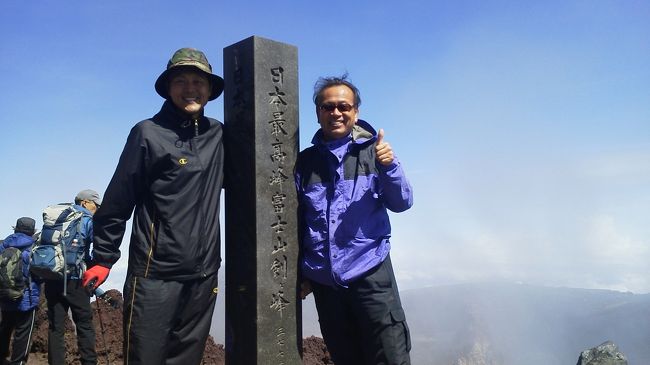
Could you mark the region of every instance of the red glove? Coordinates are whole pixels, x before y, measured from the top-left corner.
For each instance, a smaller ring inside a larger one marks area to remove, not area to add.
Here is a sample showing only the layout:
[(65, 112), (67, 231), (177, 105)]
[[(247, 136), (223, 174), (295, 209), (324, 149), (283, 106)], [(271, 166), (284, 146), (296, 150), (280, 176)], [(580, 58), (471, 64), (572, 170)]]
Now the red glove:
[(93, 292), (98, 287), (106, 280), (109, 274), (110, 270), (109, 268), (100, 265), (96, 265), (85, 271), (82, 277), (82, 287), (86, 288), (89, 292)]

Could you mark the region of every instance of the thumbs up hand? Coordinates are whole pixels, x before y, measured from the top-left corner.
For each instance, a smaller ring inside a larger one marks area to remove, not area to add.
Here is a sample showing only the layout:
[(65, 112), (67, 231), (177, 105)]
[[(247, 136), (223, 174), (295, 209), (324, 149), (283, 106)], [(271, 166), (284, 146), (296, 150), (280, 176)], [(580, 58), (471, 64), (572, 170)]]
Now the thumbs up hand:
[(389, 165), (393, 162), (394, 156), (393, 151), (389, 143), (384, 142), (384, 130), (380, 128), (377, 137), (376, 145), (375, 149), (376, 153), (376, 158), (379, 163), (385, 166)]

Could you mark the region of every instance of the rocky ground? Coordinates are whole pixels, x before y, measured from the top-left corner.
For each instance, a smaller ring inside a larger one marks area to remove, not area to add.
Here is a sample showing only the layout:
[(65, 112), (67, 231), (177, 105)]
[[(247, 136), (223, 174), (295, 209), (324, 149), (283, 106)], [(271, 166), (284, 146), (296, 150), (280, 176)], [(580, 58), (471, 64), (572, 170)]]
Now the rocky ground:
[[(94, 323), (96, 330), (96, 348), (99, 364), (105, 364), (122, 365), (122, 314), (121, 309), (113, 308), (107, 301), (99, 300), (99, 311), (97, 311), (97, 301), (91, 304), (94, 311)], [(32, 352), (29, 358), (28, 365), (38, 365), (47, 364), (47, 329), (48, 325), (46, 304), (43, 300), (37, 313), (36, 326), (32, 348)], [(329, 354), (322, 339), (315, 337), (310, 337), (303, 340), (303, 365), (325, 365), (332, 364)], [(209, 337), (207, 342), (202, 364), (219, 365), (224, 364), (225, 350), (223, 344), (215, 344), (213, 338)], [(65, 340), (66, 346), (66, 363), (71, 365), (80, 364), (74, 332), (74, 326), (71, 321), (67, 321)], [(122, 301), (122, 294), (116, 290), (110, 290), (105, 294), (112, 300)]]

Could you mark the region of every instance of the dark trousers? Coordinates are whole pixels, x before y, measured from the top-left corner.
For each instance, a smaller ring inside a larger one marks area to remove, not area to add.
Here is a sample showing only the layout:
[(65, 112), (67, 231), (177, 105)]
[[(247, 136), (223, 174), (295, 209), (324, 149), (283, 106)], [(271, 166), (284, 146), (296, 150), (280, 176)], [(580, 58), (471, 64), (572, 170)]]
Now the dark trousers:
[(411, 348), (409, 331), (401, 304), (390, 258), (390, 256), (365, 276), (350, 284), (348, 288), (335, 287), (312, 283), (321, 331), (335, 365), (406, 365), (410, 364), (409, 352)]
[(128, 275), (124, 287), (124, 365), (150, 365), (154, 364), (179, 365), (197, 365), (201, 363), (209, 331), (217, 295), (217, 273), (205, 278), (187, 281), (173, 281), (152, 279)]
[(63, 295), (63, 281), (46, 281), (44, 290), (47, 301), (49, 326), (48, 335), (48, 364), (53, 365), (65, 365), (65, 344), (64, 340), (65, 328), (65, 320), (68, 315), (68, 310), (72, 311), (72, 316), (76, 329), (77, 342), (82, 365), (97, 365), (97, 356), (95, 350), (95, 335), (92, 312), (90, 305), (90, 298), (81, 285), (81, 280), (68, 280), (66, 296)]
[(7, 355), (8, 355), (12, 332), (14, 335), (10, 361), (8, 365), (22, 365), (26, 364), (30, 350), (34, 326), (35, 314), (36, 308), (26, 311), (2, 311), (2, 317), (0, 323), (0, 363), (4, 364)]

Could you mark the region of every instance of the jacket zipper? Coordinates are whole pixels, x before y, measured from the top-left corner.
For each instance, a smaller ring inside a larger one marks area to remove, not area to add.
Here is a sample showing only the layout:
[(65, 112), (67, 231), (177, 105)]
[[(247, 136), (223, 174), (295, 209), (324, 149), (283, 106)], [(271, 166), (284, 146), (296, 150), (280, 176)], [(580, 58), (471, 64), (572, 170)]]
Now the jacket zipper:
[[(195, 134), (194, 137), (196, 144), (194, 147), (197, 160), (200, 162), (200, 151), (198, 151), (198, 141), (195, 140), (199, 137), (199, 119), (194, 119), (194, 130)], [(203, 223), (203, 216), (200, 208), (203, 205), (199, 205), (197, 209), (198, 209), (197, 216), (201, 221)], [(204, 270), (203, 264), (201, 264), (200, 270), (200, 274), (203, 278), (206, 276)], [(203, 241), (202, 237), (199, 237), (199, 242), (200, 247), (205, 248), (205, 246), (201, 244)], [(204, 258), (207, 252), (202, 252), (202, 255)], [(201, 163), (202, 169), (204, 164)], [(203, 224), (199, 226), (203, 227)]]

